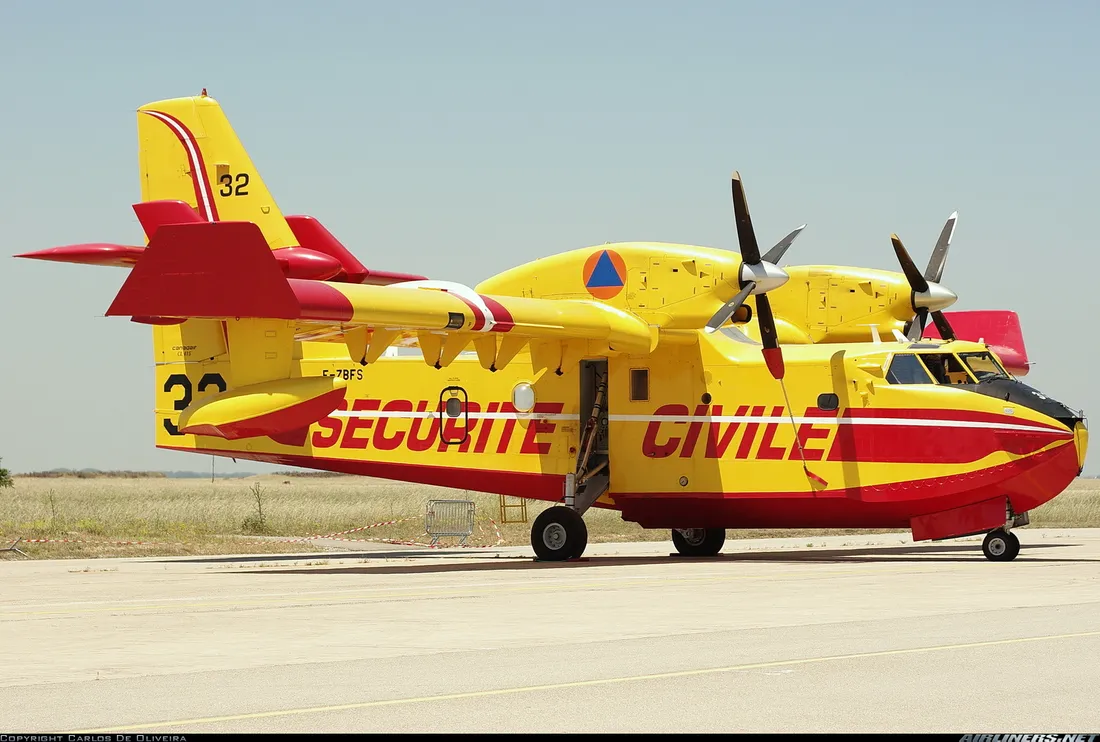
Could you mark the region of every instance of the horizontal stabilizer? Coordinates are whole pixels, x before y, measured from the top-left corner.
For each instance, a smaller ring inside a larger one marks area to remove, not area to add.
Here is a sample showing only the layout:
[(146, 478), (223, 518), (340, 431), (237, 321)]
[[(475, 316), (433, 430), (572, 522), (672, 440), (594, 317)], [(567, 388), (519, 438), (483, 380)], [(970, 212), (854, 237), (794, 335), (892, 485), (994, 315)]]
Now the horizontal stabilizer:
[(330, 256), (339, 262), (343, 269), (343, 274), (335, 276), (333, 280), (350, 283), (377, 285), (388, 285), (393, 283), (416, 280), (424, 280), (424, 276), (372, 270), (368, 269), (326, 228), (315, 217), (304, 215), (292, 215), (285, 218), (300, 245), (305, 248)]
[(151, 239), (159, 227), (170, 224), (193, 223), (206, 221), (186, 202), (178, 200), (159, 200), (136, 203), (132, 207), (145, 233), (147, 239)]
[(303, 429), (323, 418), (336, 409), (346, 394), (346, 382), (336, 377), (314, 377), (279, 379), (241, 387), (193, 404), (181, 413), (178, 428), (184, 434), (205, 435), (231, 440), (263, 436), (278, 437)]
[(101, 243), (90, 243), (55, 247), (16, 255), (14, 257), (92, 265), (123, 267), (132, 267), (144, 253), (145, 247)]
[[(1019, 318), (1015, 312), (1004, 310), (974, 310), (974, 311), (943, 312), (958, 339), (975, 342), (983, 342), (998, 355), (1008, 371), (1017, 376), (1026, 375), (1030, 367)], [(923, 337), (938, 340), (941, 336), (935, 324), (931, 324), (924, 330)]]
[(296, 319), (299, 315), (298, 303), (260, 228), (251, 222), (201, 222), (162, 226), (156, 231), (142, 257), (133, 268), (107, 312), (107, 316), (193, 317), (199, 318), (258, 317), (277, 319)]

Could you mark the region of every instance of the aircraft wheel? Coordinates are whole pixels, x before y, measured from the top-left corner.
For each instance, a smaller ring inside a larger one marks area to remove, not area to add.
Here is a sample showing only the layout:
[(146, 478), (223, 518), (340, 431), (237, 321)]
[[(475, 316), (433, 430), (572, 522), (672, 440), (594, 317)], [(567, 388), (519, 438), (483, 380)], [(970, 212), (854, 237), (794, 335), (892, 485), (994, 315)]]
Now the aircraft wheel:
[(1019, 554), (1020, 544), (1015, 534), (997, 529), (988, 533), (983, 542), (982, 549), (987, 559), (994, 561), (1011, 561)]
[(543, 511), (536, 519), (531, 530), (531, 543), (538, 559), (545, 561), (560, 561), (580, 557), (586, 548), (588, 535), (586, 526), (581, 516), (576, 511), (564, 506), (555, 506)]
[(672, 529), (672, 540), (678, 552), (685, 556), (713, 556), (718, 554), (723, 547), (726, 536), (725, 529), (712, 528), (708, 529)]

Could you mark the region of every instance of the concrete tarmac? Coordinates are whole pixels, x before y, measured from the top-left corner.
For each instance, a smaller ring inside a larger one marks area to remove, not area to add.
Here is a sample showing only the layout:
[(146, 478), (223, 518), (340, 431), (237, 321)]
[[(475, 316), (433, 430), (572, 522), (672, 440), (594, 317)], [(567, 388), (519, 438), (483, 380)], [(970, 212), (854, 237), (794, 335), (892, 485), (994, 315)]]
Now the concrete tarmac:
[(563, 564), (534, 563), (529, 547), (436, 550), (390, 547), (307, 555), (31, 561), (9, 553), (0, 562), (0, 732), (393, 732), (953, 732), (957, 733), (1100, 732), (1100, 530), (1021, 529), (1022, 553), (1013, 563), (988, 562), (977, 539), (914, 545), (907, 535), (728, 541), (722, 555), (709, 559), (670, 558), (671, 543), (591, 544), (584, 560)]

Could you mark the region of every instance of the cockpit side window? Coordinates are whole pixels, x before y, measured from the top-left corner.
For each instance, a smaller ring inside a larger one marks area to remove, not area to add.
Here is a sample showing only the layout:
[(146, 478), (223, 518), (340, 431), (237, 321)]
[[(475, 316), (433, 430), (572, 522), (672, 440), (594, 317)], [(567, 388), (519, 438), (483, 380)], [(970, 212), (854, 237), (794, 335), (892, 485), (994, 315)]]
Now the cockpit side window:
[(896, 354), (893, 358), (886, 378), (890, 384), (930, 384), (935, 383), (926, 370), (919, 359), (913, 354)]
[(969, 368), (979, 382), (998, 378), (1007, 379), (1011, 378), (990, 352), (974, 352), (972, 353), (961, 353), (960, 357)]
[(927, 353), (920, 356), (938, 384), (968, 384), (973, 382), (965, 367), (955, 355), (944, 353)]

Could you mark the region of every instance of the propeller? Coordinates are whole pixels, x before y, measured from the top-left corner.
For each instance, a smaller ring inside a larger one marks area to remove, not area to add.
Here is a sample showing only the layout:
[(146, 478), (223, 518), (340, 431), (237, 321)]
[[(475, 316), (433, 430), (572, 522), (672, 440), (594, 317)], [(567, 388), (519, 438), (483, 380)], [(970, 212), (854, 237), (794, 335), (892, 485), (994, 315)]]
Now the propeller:
[(754, 295), (764, 359), (769, 371), (781, 387), (805, 474), (812, 483), (811, 491), (828, 488), (828, 482), (809, 469), (784, 381), (785, 368), (777, 331), (767, 292), (784, 285), (790, 276), (776, 265), (806, 225), (802, 225), (787, 235), (761, 257), (739, 172), (734, 171), (732, 178), (732, 197), (742, 264), (739, 269), (738, 280), (741, 288), (734, 297), (720, 308), (706, 325), (706, 332), (713, 333), (740, 309), (750, 295)]
[(942, 229), (925, 271), (922, 276), (897, 234), (891, 235), (891, 241), (903, 272), (912, 290), (911, 304), (916, 316), (907, 329), (908, 340), (920, 340), (930, 315), (944, 340), (957, 339), (942, 310), (954, 304), (958, 297), (955, 293), (940, 284), (946, 263), (949, 247), (955, 228), (958, 216), (957, 211), (952, 213)]
[(733, 316), (744, 304), (750, 295), (754, 295), (765, 359), (771, 372), (777, 379), (783, 376), (783, 363), (773, 316), (766, 292), (784, 285), (789, 279), (788, 274), (776, 265), (806, 225), (801, 226), (791, 232), (777, 243), (762, 257), (752, 224), (742, 182), (739, 173), (735, 171), (732, 177), (732, 194), (735, 220), (742, 263), (739, 269), (738, 281), (740, 286), (739, 292), (719, 309), (706, 324), (705, 332), (714, 333)]

